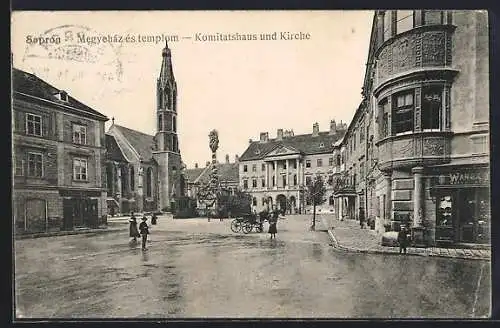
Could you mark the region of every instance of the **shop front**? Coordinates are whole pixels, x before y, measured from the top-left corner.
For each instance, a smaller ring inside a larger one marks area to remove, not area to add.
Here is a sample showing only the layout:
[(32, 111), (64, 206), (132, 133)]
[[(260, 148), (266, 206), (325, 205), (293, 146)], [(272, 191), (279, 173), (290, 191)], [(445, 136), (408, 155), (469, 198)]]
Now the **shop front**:
[(489, 176), (488, 168), (455, 168), (454, 170), (440, 174), (434, 178), (430, 191), (432, 196), (435, 201), (436, 210), (435, 233), (435, 239), (437, 243), (467, 243), (490, 244), (490, 199)]
[(85, 227), (96, 228), (99, 224), (99, 219), (98, 215), (99, 211), (99, 198), (101, 195), (101, 191), (88, 191), (70, 190), (64, 189), (66, 190), (60, 190), (60, 194), (63, 198), (63, 230), (72, 230), (75, 228), (80, 228)]

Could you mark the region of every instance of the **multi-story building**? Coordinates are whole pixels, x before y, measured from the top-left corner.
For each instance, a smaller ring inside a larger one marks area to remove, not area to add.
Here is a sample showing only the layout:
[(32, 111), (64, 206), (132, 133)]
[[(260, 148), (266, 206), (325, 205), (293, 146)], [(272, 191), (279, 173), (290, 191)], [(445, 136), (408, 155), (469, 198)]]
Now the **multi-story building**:
[(184, 194), (183, 164), (181, 158), (177, 132), (177, 84), (174, 77), (171, 59), (171, 52), (167, 44), (162, 51), (162, 62), (159, 77), (156, 84), (157, 92), (157, 103), (156, 114), (157, 130), (154, 136), (118, 125), (113, 122), (106, 135), (108, 151), (106, 167), (106, 175), (108, 182), (108, 206), (111, 213), (122, 213), (165, 210), (172, 210), (175, 205), (175, 199)]
[[(398, 230), (400, 223), (408, 224), (416, 230), (428, 231), (427, 240), (430, 245), (440, 242), (469, 243), (488, 243), (490, 221), (489, 166), (489, 77), (488, 22), (487, 13), (482, 11), (415, 10), (386, 10), (376, 12), (374, 16), (363, 91), (364, 100), (358, 109), (340, 148), (345, 150), (347, 158), (344, 174), (356, 176), (353, 187), (357, 196), (355, 211), (362, 206), (369, 217), (376, 219), (380, 226)], [(363, 139), (356, 132), (359, 126), (364, 126)], [(360, 140), (364, 140), (364, 149), (358, 149)]]
[(260, 141), (249, 141), (249, 145), (240, 158), (239, 171), (240, 188), (252, 195), (254, 209), (258, 211), (274, 208), (293, 214), (306, 212), (311, 204), (306, 200), (305, 193), (306, 186), (312, 182), (315, 176), (321, 175), (327, 187), (327, 200), (320, 210), (333, 211), (333, 201), (332, 186), (333, 176), (336, 170), (332, 154), (334, 143), (342, 137), (347, 127), (345, 123), (338, 124), (332, 119), (329, 131), (320, 132), (318, 123), (313, 124), (312, 134), (294, 135), (293, 130), (285, 131), (278, 129), (276, 138), (270, 140), (268, 132), (260, 133)]
[(106, 223), (106, 192), (103, 166), (105, 159), (105, 140), (104, 123), (108, 120), (106, 116), (80, 102), (64, 91), (53, 86), (34, 75), (14, 68), (13, 72), (13, 161), (13, 213), (17, 233), (56, 230), (69, 230), (80, 227), (95, 227)]

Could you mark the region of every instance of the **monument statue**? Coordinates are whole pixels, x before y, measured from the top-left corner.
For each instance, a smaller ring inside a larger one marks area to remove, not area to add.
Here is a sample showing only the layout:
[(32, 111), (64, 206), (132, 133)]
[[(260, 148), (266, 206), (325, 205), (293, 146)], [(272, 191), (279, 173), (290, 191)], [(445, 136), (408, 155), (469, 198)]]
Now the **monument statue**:
[(212, 130), (209, 135), (209, 142), (210, 150), (211, 148), (213, 155), (217, 151), (219, 142), (218, 133), (216, 130)]

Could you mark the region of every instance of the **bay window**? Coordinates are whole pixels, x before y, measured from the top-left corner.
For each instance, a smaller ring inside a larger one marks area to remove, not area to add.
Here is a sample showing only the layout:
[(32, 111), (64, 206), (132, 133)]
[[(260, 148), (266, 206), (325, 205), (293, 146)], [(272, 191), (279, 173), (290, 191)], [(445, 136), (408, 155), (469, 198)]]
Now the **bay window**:
[(386, 10), (383, 15), (383, 21), (377, 22), (382, 26), (378, 27), (381, 34), (380, 37), (383, 37), (383, 41), (389, 40), (393, 36), (410, 30), (417, 26), (428, 25), (432, 25), (451, 24), (451, 12), (439, 10)]
[(391, 38), (393, 33), (392, 32), (392, 11), (389, 11), (389, 10), (385, 12), (384, 17), (384, 29), (383, 33), (384, 37), (384, 40), (387, 40)]
[(440, 126), (442, 106), (442, 95), (443, 91), (442, 87), (437, 87), (433, 86), (424, 88), (422, 94), (422, 112), (421, 116), (422, 122), (422, 130), (439, 130)]
[(400, 133), (411, 132), (414, 130), (414, 96), (413, 91), (400, 93), (393, 96), (392, 103), (392, 134), (396, 134)]
[(398, 10), (396, 13), (396, 34), (402, 33), (407, 31), (413, 28), (414, 26), (414, 14), (413, 10)]
[(389, 111), (389, 105), (388, 100), (389, 99), (385, 98), (380, 101), (379, 106), (379, 114), (381, 118), (380, 127), (379, 134), (380, 132), (380, 137), (383, 138), (387, 137), (389, 133), (389, 119), (388, 115)]
[(423, 24), (426, 25), (439, 25), (443, 23), (443, 12), (438, 10), (424, 10), (423, 13)]

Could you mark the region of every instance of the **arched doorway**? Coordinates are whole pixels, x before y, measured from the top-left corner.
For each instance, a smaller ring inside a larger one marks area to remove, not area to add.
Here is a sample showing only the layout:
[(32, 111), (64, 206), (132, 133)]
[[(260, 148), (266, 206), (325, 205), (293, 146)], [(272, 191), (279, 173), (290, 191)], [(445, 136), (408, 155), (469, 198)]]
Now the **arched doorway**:
[(296, 214), (297, 211), (297, 207), (296, 200), (295, 196), (291, 196), (289, 200), (290, 206), (290, 214)]
[(281, 194), (277, 196), (276, 200), (276, 204), (277, 208), (280, 212), (285, 213), (285, 212), (287, 208), (287, 203), (286, 196), (282, 194)]

